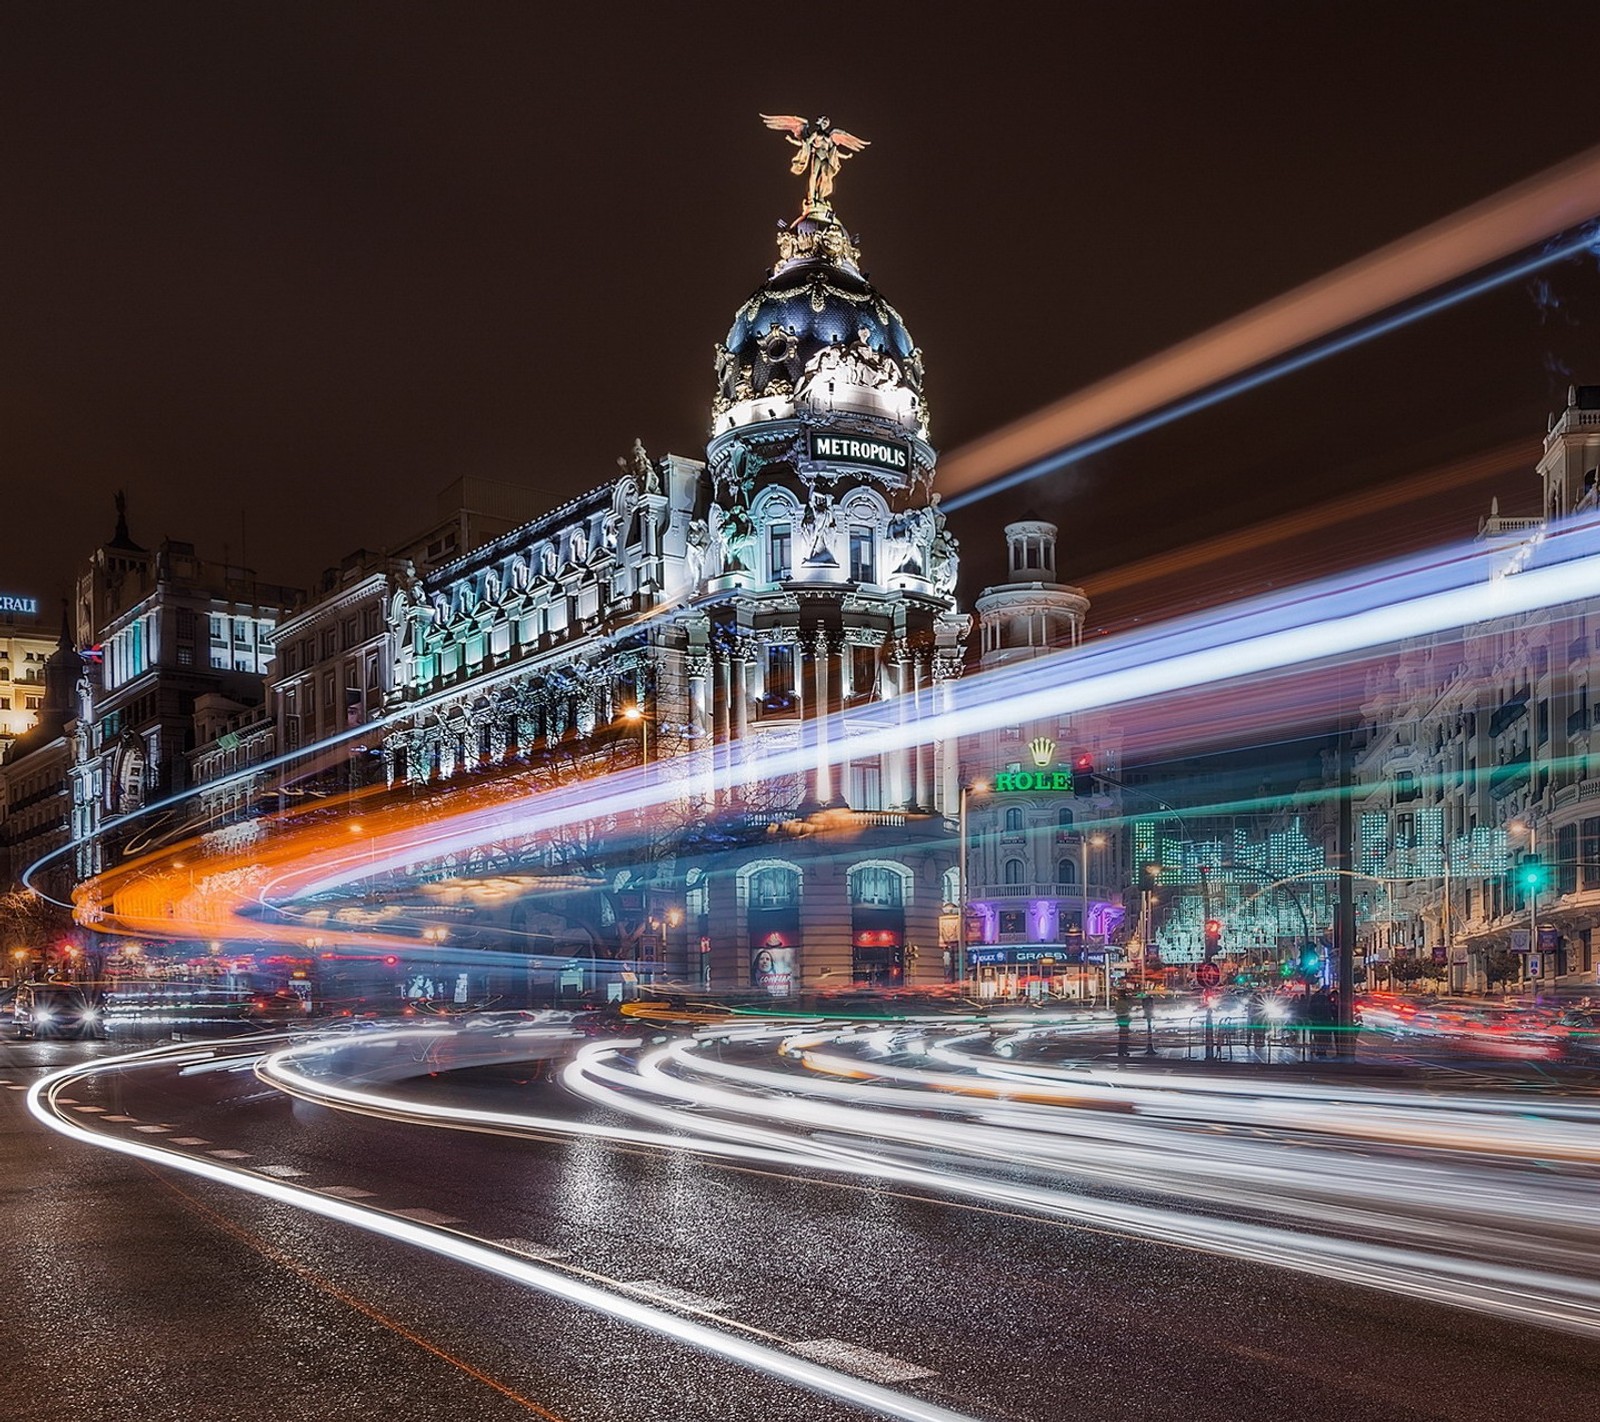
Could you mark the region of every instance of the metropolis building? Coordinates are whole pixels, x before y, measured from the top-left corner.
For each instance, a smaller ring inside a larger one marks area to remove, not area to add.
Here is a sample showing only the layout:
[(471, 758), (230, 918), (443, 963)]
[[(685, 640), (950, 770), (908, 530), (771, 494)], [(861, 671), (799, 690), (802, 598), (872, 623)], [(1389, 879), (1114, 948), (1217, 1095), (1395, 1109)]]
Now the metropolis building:
[[(815, 191), (800, 217), (779, 229), (777, 264), (742, 305), (717, 353), (706, 458), (650, 457), (638, 442), (610, 482), (410, 582), (389, 604), (396, 659), (383, 761), (391, 785), (425, 787), (500, 765), (585, 774), (647, 760), (674, 789), (648, 845), (613, 859), (586, 858), (591, 883), (550, 873), (566, 850), (544, 851), (544, 893), (535, 874), (504, 925), (533, 951), (652, 959), (694, 980), (784, 993), (797, 986), (942, 979), (939, 943), (955, 849), (945, 817), (954, 814), (960, 765), (952, 747), (929, 743), (853, 756), (843, 725), (916, 721), (961, 673), (970, 620), (955, 605), (958, 552), (938, 505), (921, 356), (898, 313), (863, 276), (856, 244)], [(785, 775), (750, 777), (748, 768), (789, 752), (805, 759)]]

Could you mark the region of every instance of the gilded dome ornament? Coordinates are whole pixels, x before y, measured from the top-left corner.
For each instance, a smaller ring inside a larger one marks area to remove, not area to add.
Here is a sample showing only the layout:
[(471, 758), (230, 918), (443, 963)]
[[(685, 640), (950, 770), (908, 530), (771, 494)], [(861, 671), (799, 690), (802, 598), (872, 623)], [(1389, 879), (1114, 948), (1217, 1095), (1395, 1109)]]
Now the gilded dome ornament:
[(869, 142), (833, 126), (827, 115), (810, 120), (797, 116), (771, 116), (762, 114), (761, 118), (768, 128), (785, 133), (796, 150), (791, 165), (791, 173), (806, 177), (806, 197), (801, 216), (831, 222), (834, 216), (829, 202), (836, 177), (844, 161), (869, 146)]

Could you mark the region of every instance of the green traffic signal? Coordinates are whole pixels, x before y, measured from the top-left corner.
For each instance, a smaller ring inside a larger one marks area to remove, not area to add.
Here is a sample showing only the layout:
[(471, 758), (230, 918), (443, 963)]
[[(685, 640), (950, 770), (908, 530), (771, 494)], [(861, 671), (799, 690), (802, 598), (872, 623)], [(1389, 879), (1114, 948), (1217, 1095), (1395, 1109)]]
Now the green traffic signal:
[(1548, 881), (1549, 867), (1539, 858), (1530, 856), (1523, 861), (1518, 872), (1522, 886), (1526, 891), (1535, 892), (1543, 889)]
[(1321, 970), (1322, 958), (1317, 948), (1308, 945), (1302, 949), (1300, 956), (1300, 972), (1308, 977), (1316, 974)]

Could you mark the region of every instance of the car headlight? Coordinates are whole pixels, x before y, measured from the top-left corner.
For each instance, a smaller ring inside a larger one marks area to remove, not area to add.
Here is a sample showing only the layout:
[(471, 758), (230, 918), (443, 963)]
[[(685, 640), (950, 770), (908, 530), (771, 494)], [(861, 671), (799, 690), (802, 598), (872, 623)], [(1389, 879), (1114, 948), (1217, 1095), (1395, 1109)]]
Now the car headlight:
[(93, 1023), (99, 1020), (100, 1014), (96, 1009), (85, 1009), (82, 1014), (82, 1021), (86, 1023)]
[(36, 1009), (33, 1015), (36, 1021), (47, 1022), (52, 1020), (54, 1015), (49, 1009)]

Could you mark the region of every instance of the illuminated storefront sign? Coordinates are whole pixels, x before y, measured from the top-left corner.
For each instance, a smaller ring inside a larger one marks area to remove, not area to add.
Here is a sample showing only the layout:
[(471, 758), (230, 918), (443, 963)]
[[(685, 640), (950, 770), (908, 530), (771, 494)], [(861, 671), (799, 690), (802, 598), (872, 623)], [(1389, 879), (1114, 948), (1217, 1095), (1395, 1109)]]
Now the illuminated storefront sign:
[(38, 598), (0, 592), (0, 613), (13, 613), (31, 615), (37, 615), (39, 610)]
[(1041, 792), (1074, 794), (1074, 777), (1071, 769), (1061, 768), (1030, 770), (1009, 770), (996, 773), (993, 778), (993, 790), (998, 793)]
[(910, 467), (910, 452), (908, 446), (897, 441), (811, 430), (808, 434), (811, 459), (864, 465), (896, 472), (906, 472)]

